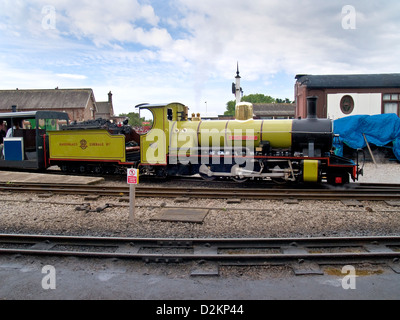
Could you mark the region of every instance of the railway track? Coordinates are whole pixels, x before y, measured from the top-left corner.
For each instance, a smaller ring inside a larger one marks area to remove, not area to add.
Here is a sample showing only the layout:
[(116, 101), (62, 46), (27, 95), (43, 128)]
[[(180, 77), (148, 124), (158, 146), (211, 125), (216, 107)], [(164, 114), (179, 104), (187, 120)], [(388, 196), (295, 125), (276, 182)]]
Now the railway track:
[(395, 272), (400, 273), (400, 237), (368, 237), (346, 238), (299, 238), (277, 239), (180, 239), (116, 238), (80, 237), (33, 235), (8, 235), (2, 234), (0, 238), (0, 254), (10, 254), (52, 256), (69, 256), (91, 258), (111, 258), (141, 260), (147, 263), (151, 262), (162, 263), (177, 263), (191, 261), (216, 262), (227, 265), (275, 265), (295, 263), (300, 264), (308, 262), (319, 264), (363, 263), (385, 263), (392, 268)]
[[(203, 188), (168, 187), (140, 186), (136, 187), (136, 197), (153, 197), (170, 198), (183, 197), (198, 198), (223, 199), (235, 197), (243, 199), (264, 200), (294, 198), (301, 200), (340, 200), (344, 199), (367, 200), (400, 200), (400, 185), (374, 184), (355, 184), (351, 187), (343, 188), (318, 188), (314, 189), (284, 188)], [(77, 195), (88, 195), (92, 194), (106, 196), (120, 197), (129, 195), (129, 187), (127, 186), (58, 185), (46, 184), (25, 184), (0, 184), (0, 191), (8, 192), (37, 193), (47, 193)]]

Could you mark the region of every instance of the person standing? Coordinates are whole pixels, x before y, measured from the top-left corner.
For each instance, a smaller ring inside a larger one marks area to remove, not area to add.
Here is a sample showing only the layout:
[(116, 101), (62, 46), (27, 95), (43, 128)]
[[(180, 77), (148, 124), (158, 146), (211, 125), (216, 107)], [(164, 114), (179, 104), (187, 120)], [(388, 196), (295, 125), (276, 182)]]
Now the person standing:
[(13, 123), (13, 127), (8, 129), (7, 133), (6, 134), (6, 138), (9, 138), (14, 136), (14, 130), (16, 130), (20, 129), (20, 121), (18, 119), (14, 119)]
[(4, 123), (4, 121), (0, 120), (0, 159), (4, 158), (3, 157), (3, 151), (4, 139), (6, 136), (6, 127)]
[(4, 139), (6, 136), (6, 127), (3, 121), (0, 120), (0, 144), (3, 144), (4, 140)]

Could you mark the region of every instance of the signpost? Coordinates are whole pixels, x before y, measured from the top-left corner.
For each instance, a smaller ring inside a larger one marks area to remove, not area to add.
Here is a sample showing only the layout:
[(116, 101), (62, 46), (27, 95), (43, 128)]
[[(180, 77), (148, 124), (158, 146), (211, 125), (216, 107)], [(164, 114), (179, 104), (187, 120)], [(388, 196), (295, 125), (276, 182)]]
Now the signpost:
[(137, 169), (133, 169), (133, 168), (127, 170), (127, 182), (130, 186), (130, 215), (129, 217), (131, 222), (135, 221), (134, 220), (135, 213), (136, 197), (136, 187), (139, 183), (139, 170)]

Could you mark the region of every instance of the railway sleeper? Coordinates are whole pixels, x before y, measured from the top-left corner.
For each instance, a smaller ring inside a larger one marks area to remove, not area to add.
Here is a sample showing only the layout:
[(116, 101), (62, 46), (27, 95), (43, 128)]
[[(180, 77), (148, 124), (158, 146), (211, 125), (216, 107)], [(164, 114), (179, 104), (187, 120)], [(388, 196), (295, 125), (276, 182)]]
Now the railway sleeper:
[(85, 213), (93, 212), (97, 212), (98, 213), (102, 212), (108, 208), (110, 208), (114, 206), (110, 204), (107, 204), (101, 207), (99, 207), (95, 209), (91, 209), (91, 207), (90, 203), (86, 204), (82, 205), (84, 206), (80, 206), (76, 207), (75, 211), (85, 211)]

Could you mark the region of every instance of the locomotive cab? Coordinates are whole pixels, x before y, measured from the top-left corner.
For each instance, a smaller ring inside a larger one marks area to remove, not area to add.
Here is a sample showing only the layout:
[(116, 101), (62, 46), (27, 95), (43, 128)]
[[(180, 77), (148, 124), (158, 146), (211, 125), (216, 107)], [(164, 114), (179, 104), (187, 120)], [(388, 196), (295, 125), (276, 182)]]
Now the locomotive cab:
[(179, 103), (172, 103), (170, 104), (162, 104), (152, 105), (146, 104), (138, 105), (136, 108), (149, 110), (153, 116), (153, 126), (151, 130), (140, 137), (141, 155), (141, 166), (166, 166), (168, 163), (168, 156), (170, 144), (170, 135), (173, 130), (173, 124), (182, 121), (188, 121), (188, 107), (185, 106)]

